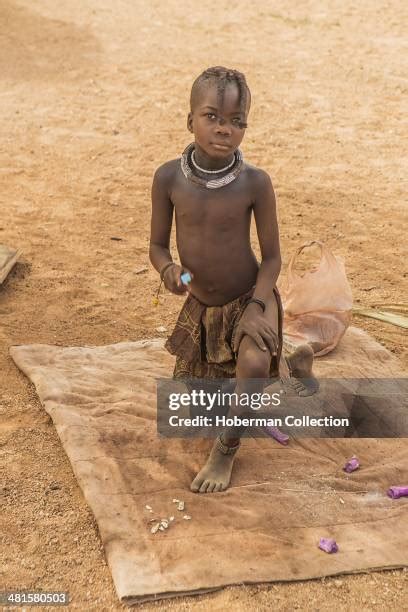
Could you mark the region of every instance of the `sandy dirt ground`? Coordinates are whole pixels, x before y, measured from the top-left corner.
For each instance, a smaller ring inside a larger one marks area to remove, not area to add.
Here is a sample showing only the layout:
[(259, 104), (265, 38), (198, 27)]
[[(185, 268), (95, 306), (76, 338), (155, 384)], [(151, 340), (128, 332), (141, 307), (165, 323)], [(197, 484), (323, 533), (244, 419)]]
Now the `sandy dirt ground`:
[[(51, 422), (27, 379), (17, 370), (7, 352), (12, 344), (98, 345), (157, 336), (156, 328), (164, 324), (169, 331), (181, 306), (180, 299), (166, 293), (155, 310), (150, 303), (157, 286), (157, 275), (148, 264), (150, 187), (153, 170), (164, 161), (178, 156), (190, 140), (185, 127), (189, 92), (193, 77), (210, 65), (222, 64), (244, 70), (252, 91), (253, 104), (243, 148), (246, 159), (270, 172), (277, 192), (284, 268), (297, 245), (317, 237), (345, 258), (357, 305), (406, 302), (406, 209), (402, 194), (407, 173), (407, 151), (403, 149), (403, 100), (408, 94), (406, 29), (407, 5), (401, 0), (367, 2), (302, 0), (284, 2), (208, 0), (204, 2), (144, 0), (0, 0), (0, 143), (0, 242), (23, 249), (21, 260), (0, 289), (1, 539), (0, 588), (61, 589), (71, 591), (71, 610), (120, 610), (93, 516), (85, 502)], [(407, 605), (408, 575), (403, 569), (300, 583), (232, 587), (214, 594), (141, 606), (142, 610), (309, 610), (402, 609)], [(382, 323), (360, 319), (355, 321), (408, 365), (408, 341), (402, 330)]]

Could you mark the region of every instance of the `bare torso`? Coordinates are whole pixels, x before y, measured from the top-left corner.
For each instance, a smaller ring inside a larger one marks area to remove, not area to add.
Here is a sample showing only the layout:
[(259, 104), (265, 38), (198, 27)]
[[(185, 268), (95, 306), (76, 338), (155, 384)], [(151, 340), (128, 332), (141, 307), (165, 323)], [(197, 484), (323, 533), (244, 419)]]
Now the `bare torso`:
[(219, 189), (208, 189), (187, 181), (182, 173), (179, 160), (170, 161), (172, 179), (170, 183), (169, 196), (175, 211), (177, 246), (181, 264), (193, 272), (194, 278), (191, 284), (191, 293), (203, 303), (209, 305), (222, 305), (245, 293), (255, 285), (258, 271), (258, 263), (250, 245), (250, 231), (253, 197), (251, 190), (251, 174), (258, 171), (254, 168), (245, 165), (237, 179), (230, 184)]

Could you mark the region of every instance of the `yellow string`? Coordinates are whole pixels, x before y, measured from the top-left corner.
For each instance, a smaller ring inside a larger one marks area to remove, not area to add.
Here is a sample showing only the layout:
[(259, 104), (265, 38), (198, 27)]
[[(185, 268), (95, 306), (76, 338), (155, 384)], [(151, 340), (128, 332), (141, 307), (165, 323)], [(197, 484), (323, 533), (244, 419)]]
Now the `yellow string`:
[(160, 291), (163, 281), (161, 280), (159, 285), (158, 288), (156, 295), (154, 296), (152, 300), (152, 303), (156, 308), (159, 304), (159, 295)]

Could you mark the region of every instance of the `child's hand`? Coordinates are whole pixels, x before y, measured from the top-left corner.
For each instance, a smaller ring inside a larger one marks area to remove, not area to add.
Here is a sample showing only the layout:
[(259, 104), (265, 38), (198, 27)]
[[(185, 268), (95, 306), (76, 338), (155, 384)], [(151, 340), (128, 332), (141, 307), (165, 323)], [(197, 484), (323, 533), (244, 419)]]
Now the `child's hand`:
[(238, 324), (235, 336), (233, 349), (236, 354), (238, 352), (240, 343), (244, 335), (249, 335), (263, 352), (269, 350), (272, 356), (277, 355), (278, 345), (278, 337), (275, 331), (271, 325), (266, 319), (260, 308), (257, 304), (249, 304), (246, 308)]
[(186, 273), (190, 274), (191, 279), (193, 279), (193, 274), (187, 268), (174, 264), (165, 271), (163, 281), (166, 288), (173, 293), (177, 295), (182, 295), (189, 291), (189, 286), (182, 283), (181, 279), (181, 275)]

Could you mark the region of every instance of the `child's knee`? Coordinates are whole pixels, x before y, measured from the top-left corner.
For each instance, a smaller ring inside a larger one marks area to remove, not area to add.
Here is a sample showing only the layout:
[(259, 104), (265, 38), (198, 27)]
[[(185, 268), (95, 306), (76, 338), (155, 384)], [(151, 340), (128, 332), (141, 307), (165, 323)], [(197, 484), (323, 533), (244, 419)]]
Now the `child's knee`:
[(248, 378), (267, 378), (269, 374), (271, 358), (269, 351), (264, 352), (256, 346), (241, 347), (243, 348), (239, 352), (237, 366), (237, 372), (241, 377)]

